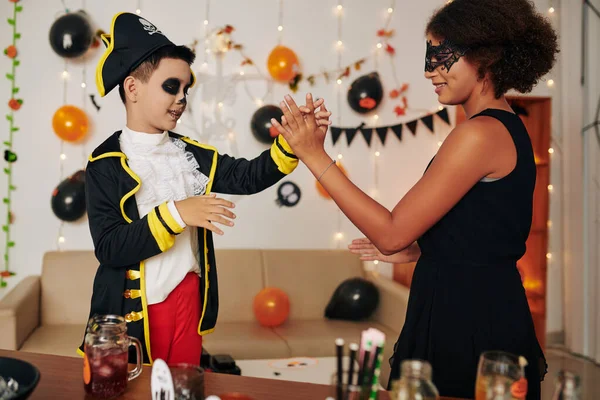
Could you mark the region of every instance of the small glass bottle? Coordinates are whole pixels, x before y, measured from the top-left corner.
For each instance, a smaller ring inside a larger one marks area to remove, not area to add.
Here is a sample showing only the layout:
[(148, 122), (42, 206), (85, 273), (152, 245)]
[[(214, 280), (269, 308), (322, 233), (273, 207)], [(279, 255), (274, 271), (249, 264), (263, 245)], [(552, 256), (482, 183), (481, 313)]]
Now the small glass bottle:
[(401, 375), (400, 379), (392, 383), (391, 400), (439, 400), (439, 394), (435, 386), (432, 381), (432, 370), (431, 366), (427, 361), (417, 360), (404, 360), (401, 365)]
[(561, 370), (558, 375), (556, 382), (555, 391), (553, 395), (552, 400), (580, 400), (580, 380), (578, 376), (570, 371), (566, 370)]

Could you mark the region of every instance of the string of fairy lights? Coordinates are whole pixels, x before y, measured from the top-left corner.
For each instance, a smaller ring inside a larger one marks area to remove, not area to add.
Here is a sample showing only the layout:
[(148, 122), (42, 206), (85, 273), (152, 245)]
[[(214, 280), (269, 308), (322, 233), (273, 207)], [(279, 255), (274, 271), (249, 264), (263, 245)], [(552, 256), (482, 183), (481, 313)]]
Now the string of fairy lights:
[[(63, 71), (59, 74), (62, 81), (62, 106), (69, 105), (68, 100), (69, 86), (72, 79), (72, 72), (75, 63), (70, 61), (64, 57)], [(83, 111), (87, 114), (88, 105), (87, 76), (87, 71), (86, 62), (81, 63), (81, 77), (79, 86), (81, 89), (81, 102)], [(65, 141), (60, 138), (59, 158), (59, 183), (65, 179), (65, 163), (68, 158), (65, 146)], [(57, 250), (64, 250), (66, 239), (64, 232), (65, 222), (61, 220), (57, 231), (56, 242)], [(85, 144), (81, 143), (79, 146), (81, 153), (82, 170), (84, 169), (87, 162), (87, 152)], [(61, 1), (63, 8), (60, 12), (68, 13), (70, 12), (64, 0)], [(81, 10), (86, 10), (86, 0), (81, 0)]]

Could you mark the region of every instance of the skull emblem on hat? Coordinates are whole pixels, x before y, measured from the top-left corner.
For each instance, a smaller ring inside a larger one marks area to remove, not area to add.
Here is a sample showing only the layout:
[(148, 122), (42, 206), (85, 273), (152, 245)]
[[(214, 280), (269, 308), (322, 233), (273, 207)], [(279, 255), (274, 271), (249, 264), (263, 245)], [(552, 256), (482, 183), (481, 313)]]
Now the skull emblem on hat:
[(146, 30), (150, 36), (157, 33), (162, 35), (162, 32), (158, 30), (158, 28), (154, 25), (148, 21), (142, 18), (139, 19), (140, 22), (143, 26), (144, 30)]

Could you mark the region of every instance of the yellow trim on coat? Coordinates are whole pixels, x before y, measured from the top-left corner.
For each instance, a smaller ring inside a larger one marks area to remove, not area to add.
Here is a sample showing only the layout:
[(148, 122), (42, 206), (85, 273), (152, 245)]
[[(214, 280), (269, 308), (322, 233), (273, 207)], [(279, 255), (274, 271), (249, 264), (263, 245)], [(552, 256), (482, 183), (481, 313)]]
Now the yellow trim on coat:
[(144, 330), (144, 338), (149, 361), (151, 365), (153, 362), (151, 354), (150, 337), (149, 322), (148, 307), (146, 294), (145, 271), (145, 262), (141, 260), (140, 265), (140, 275), (141, 273), (140, 282), (141, 297), (143, 318)]
[(166, 202), (159, 205), (159, 211), (162, 218), (172, 231), (177, 234), (183, 232), (184, 228), (180, 226), (177, 222), (173, 217)]
[(296, 158), (292, 158), (285, 154), (279, 147), (277, 143), (279, 140), (279, 143), (284, 149), (288, 154), (294, 154), (291, 148), (285, 139), (280, 135), (275, 138), (274, 142), (271, 147), (270, 152), (271, 157), (277, 166), (279, 171), (287, 175), (294, 171), (300, 161)]
[(175, 241), (175, 236), (170, 234), (158, 217), (155, 209), (152, 209), (148, 214), (147, 220), (151, 233), (155, 240), (161, 252), (164, 252), (169, 249), (174, 245)]
[[(207, 232), (205, 228), (203, 231), (204, 249), (204, 270), (202, 275), (205, 280), (205, 285), (203, 297), (203, 304), (200, 321), (198, 327), (198, 333), (201, 335), (205, 335), (214, 332), (215, 328), (213, 328), (203, 331), (200, 329), (204, 318), (207, 305), (208, 297), (209, 282), (208, 278), (209, 272), (207, 238)], [(210, 194), (216, 170), (218, 158), (218, 153), (215, 147), (207, 145), (201, 144), (186, 137), (181, 139), (185, 142), (201, 148), (214, 151), (213, 160), (210, 173), (209, 174), (209, 180), (205, 194)]]

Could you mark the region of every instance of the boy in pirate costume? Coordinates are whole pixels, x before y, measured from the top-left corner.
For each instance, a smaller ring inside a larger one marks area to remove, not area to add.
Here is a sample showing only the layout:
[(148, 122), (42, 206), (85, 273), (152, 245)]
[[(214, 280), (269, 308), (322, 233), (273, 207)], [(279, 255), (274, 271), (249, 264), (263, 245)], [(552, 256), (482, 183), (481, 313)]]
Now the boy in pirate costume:
[[(212, 192), (231, 194), (253, 194), (271, 186), (296, 168), (298, 160), (282, 137), (277, 137), (270, 148), (251, 161), (219, 154), (216, 149), (171, 132), (186, 107), (186, 96), (195, 79), (190, 67), (196, 57), (188, 47), (175, 45), (149, 21), (132, 13), (120, 13), (113, 18), (110, 33), (102, 38), (107, 48), (97, 67), (96, 82), (100, 95), (104, 96), (117, 86), (127, 111), (127, 123), (123, 130), (114, 133), (91, 154), (86, 171), (86, 198), (90, 229), (99, 265), (94, 282), (90, 315), (116, 314), (125, 317), (128, 335), (138, 338), (142, 344), (143, 362), (150, 365), (158, 357), (170, 364), (179, 363), (200, 364), (202, 335), (214, 331), (218, 310), (218, 289), (212, 233), (224, 234), (214, 223), (232, 226), (232, 203), (213, 196)], [(323, 109), (317, 114), (322, 125), (327, 125), (329, 113)], [(130, 361), (136, 357), (130, 352)]]

